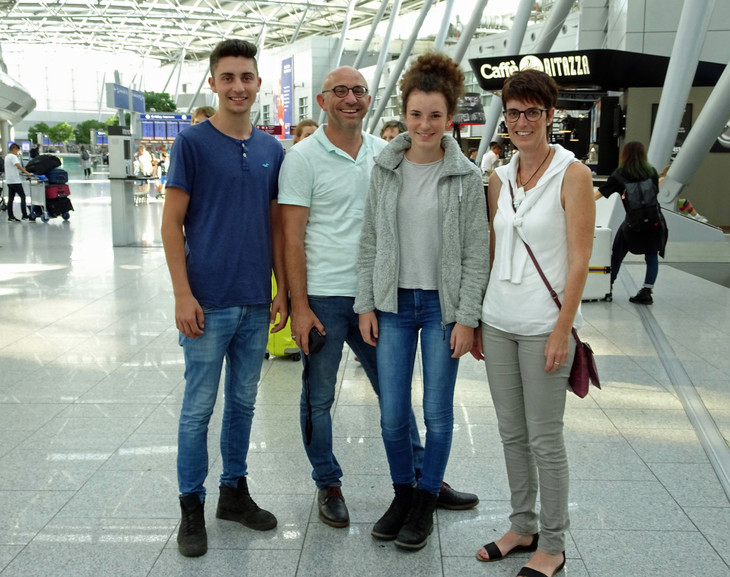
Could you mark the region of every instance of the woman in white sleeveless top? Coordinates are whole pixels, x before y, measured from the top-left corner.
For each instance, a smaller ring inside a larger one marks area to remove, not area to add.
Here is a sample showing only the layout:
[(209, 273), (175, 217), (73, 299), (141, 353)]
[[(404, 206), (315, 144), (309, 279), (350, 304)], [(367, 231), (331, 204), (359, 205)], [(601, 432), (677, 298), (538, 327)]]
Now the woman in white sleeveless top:
[[(569, 527), (568, 504), (568, 466), (563, 437), (563, 421), (567, 384), (575, 348), (570, 328), (581, 326), (580, 303), (592, 247), (595, 216), (591, 171), (576, 160), (572, 153), (548, 142), (558, 91), (556, 81), (538, 70), (523, 70), (506, 79), (502, 93), (505, 120), (512, 143), (519, 151), (508, 165), (500, 167), (490, 176), (488, 198), (491, 218), (490, 259), (492, 265), (481, 317), (482, 327), (480, 349), (486, 361), (488, 381), (499, 424), (511, 494), (510, 530), (498, 540), (484, 546), (477, 554), (479, 561), (495, 561), (515, 552), (535, 552), (517, 575), (528, 577), (550, 577), (564, 568), (565, 534)], [(523, 241), (529, 245), (544, 273), (563, 304), (559, 311), (527, 252)], [(538, 489), (541, 501), (539, 517), (535, 510)]]

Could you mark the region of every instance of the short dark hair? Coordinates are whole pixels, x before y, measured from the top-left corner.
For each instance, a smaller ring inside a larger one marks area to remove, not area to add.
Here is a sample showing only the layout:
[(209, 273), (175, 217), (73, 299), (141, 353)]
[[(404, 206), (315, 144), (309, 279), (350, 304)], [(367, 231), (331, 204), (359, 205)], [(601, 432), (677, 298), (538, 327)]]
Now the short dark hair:
[(557, 83), (552, 77), (541, 71), (534, 69), (526, 69), (516, 72), (505, 80), (502, 90), (502, 100), (503, 106), (506, 106), (506, 102), (511, 99), (523, 101), (531, 101), (540, 103), (543, 107), (549, 110), (556, 107), (559, 88)]
[(249, 41), (236, 39), (228, 39), (219, 43), (210, 55), (210, 73), (214, 76), (216, 68), (220, 59), (228, 56), (249, 58), (253, 61), (258, 74), (258, 67), (256, 59), (257, 47)]
[(398, 131), (399, 134), (408, 130), (404, 122), (400, 120), (394, 119), (396, 120), (390, 120), (386, 122), (381, 129), (380, 133), (381, 139), (383, 136), (385, 131), (389, 129), (394, 128)]
[(420, 56), (411, 66), (402, 77), (400, 84), (403, 114), (405, 115), (409, 96), (413, 90), (418, 90), (426, 93), (433, 92), (441, 93), (445, 98), (447, 105), (447, 112), (450, 116), (456, 113), (459, 98), (464, 95), (464, 81), (465, 77), (458, 64), (445, 54), (437, 53), (427, 53)]
[(8, 150), (11, 151), (15, 149), (20, 149), (20, 147), (17, 143), (13, 142), (11, 142), (8, 147)]

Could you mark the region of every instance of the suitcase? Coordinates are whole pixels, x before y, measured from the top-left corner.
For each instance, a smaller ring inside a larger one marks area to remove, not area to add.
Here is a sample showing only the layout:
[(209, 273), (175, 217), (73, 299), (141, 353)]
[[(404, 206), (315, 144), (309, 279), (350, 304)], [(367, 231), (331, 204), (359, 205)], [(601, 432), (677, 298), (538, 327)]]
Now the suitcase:
[[(266, 355), (267, 360), (270, 356), (289, 356), (292, 360), (297, 361), (301, 360), (301, 352), (296, 343), (292, 338), (291, 334), (290, 319), (288, 319), (285, 327), (276, 333), (269, 333)], [(277, 289), (274, 277), (272, 276), (272, 299), (276, 295)]]
[(46, 203), (46, 207), (49, 217), (54, 218), (60, 216), (62, 216), (64, 220), (68, 220), (69, 216), (69, 212), (74, 210), (70, 198), (58, 196), (60, 197), (53, 199), (47, 199)]
[(54, 155), (44, 154), (29, 160), (24, 168), (34, 174), (43, 175), (55, 168), (61, 166), (61, 159)]
[(45, 189), (46, 199), (55, 199), (59, 197), (66, 197), (70, 195), (70, 190), (68, 184), (48, 184)]
[(68, 172), (60, 168), (55, 168), (45, 173), (47, 180), (48, 184), (54, 184), (63, 185), (68, 182)]
[(603, 227), (595, 227), (594, 232), (593, 249), (589, 264), (589, 269), (587, 278), (582, 297), (582, 301), (592, 301), (603, 300), (608, 302), (612, 301), (611, 279), (611, 229)]

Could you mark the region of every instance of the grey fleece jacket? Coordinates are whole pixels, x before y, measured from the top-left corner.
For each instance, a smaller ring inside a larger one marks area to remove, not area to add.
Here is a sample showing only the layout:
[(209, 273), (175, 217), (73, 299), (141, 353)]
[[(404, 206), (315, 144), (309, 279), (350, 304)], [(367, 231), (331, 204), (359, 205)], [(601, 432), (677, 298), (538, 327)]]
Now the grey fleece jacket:
[[(470, 327), (478, 326), (482, 301), (487, 284), (489, 260), (488, 239), (488, 227), (484, 189), (479, 169), (466, 158), (452, 137), (444, 134), (441, 144), (445, 151), (443, 167), (438, 181), (441, 239), (439, 294), (444, 325), (455, 322)], [(406, 150), (412, 145), (409, 133), (403, 133), (392, 141), (375, 160), (365, 211), (358, 260), (358, 291), (353, 311), (360, 314), (376, 310), (397, 313), (397, 300), (399, 265), (399, 244), (396, 213), (398, 196), (403, 185), (400, 167)], [(422, 234), (440, 234), (436, 231), (424, 230)]]

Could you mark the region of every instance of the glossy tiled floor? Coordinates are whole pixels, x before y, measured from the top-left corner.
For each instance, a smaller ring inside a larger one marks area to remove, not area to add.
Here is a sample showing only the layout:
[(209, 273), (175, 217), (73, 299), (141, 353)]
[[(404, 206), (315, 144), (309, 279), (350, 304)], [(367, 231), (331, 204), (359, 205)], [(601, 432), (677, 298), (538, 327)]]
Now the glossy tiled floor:
[[(469, 358), (462, 361), (456, 395), (454, 443), (446, 479), (457, 488), (478, 493), (482, 503), (471, 512), (438, 511), (436, 528), (425, 550), (407, 554), (370, 537), (371, 525), (388, 506), (391, 488), (381, 440), (376, 400), (351, 352), (345, 357), (334, 415), (337, 454), (345, 472), (343, 487), (353, 522), (348, 530), (335, 530), (318, 521), (307, 460), (301, 445), (298, 422), (299, 364), (283, 358), (265, 361), (249, 455), (250, 487), (259, 504), (278, 515), (277, 530), (261, 534), (213, 517), (220, 466), (215, 445), (220, 415), (214, 417), (210, 442), (212, 460), (207, 518), (210, 550), (203, 558), (187, 559), (177, 553), (176, 422), (183, 390), (183, 363), (174, 328), (172, 295), (161, 248), (112, 248), (108, 181), (71, 182), (76, 209), (69, 222), (11, 224), (0, 220), (0, 577), (108, 577), (197, 575), (324, 576), (513, 576), (526, 559), (522, 554), (488, 566), (473, 559), (478, 548), (507, 529), (508, 495), (500, 445), (483, 366)], [(566, 574), (576, 576), (697, 575), (730, 576), (730, 504), (682, 406), (622, 281), (617, 283), (614, 303), (586, 303), (584, 336), (594, 347), (605, 387), (582, 400), (570, 396), (566, 418), (566, 434), (571, 464), (571, 529), (568, 541)], [(730, 435), (730, 289), (663, 265), (652, 312), (726, 440)], [(623, 274), (639, 281), (644, 267), (627, 265)], [(161, 208), (153, 203), (139, 208), (155, 215)]]

